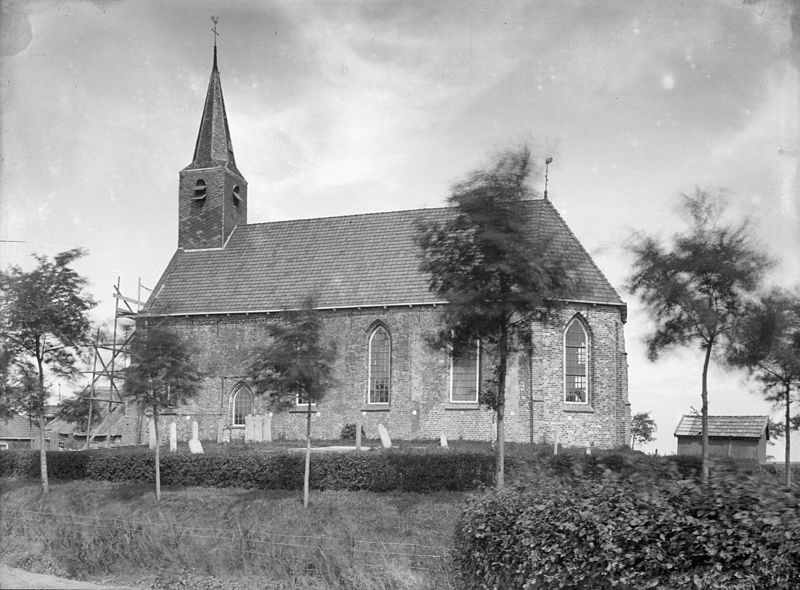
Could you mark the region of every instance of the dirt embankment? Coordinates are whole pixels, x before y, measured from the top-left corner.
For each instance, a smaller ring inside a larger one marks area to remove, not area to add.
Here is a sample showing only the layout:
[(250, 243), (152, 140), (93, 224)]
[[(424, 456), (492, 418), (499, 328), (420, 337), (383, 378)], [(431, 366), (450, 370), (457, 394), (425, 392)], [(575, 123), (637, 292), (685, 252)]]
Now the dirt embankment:
[(37, 589), (60, 590), (136, 590), (136, 588), (101, 585), (84, 581), (70, 579), (48, 574), (34, 573), (0, 564), (0, 589)]

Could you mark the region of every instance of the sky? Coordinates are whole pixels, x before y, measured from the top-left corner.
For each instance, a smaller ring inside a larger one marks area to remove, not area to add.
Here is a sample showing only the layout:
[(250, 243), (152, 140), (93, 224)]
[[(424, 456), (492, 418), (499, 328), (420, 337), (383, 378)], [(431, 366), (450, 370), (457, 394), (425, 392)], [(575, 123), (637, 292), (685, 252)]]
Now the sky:
[[(139, 281), (152, 288), (177, 247), (177, 173), (191, 161), (212, 62), (212, 15), (218, 16), (219, 65), (236, 161), (248, 182), (248, 222), (254, 222), (443, 206), (452, 184), (503, 148), (528, 143), (540, 176), (543, 159), (551, 156), (548, 196), (628, 305), (629, 394), (632, 412), (650, 411), (658, 426), (657, 439), (643, 450), (675, 453), (674, 429), (681, 414), (700, 408), (701, 352), (696, 348), (675, 350), (650, 363), (643, 341), (653, 326), (641, 305), (625, 288), (633, 261), (626, 247), (635, 231), (668, 238), (685, 226), (679, 210), (681, 194), (703, 189), (726, 192), (731, 219), (750, 218), (757, 241), (779, 261), (768, 277), (768, 284), (797, 288), (800, 278), (800, 5), (794, 0), (578, 1), (293, 1), (3, 0), (0, 4), (0, 265), (33, 265), (33, 252), (51, 256), (70, 247), (85, 247), (89, 254), (77, 264), (98, 303), (93, 319), (108, 323), (114, 315), (113, 287), (119, 278), (122, 293), (136, 298)], [(764, 401), (747, 375), (712, 364), (710, 414), (781, 414)], [(783, 458), (782, 441), (767, 452)], [(800, 436), (795, 435), (793, 457), (800, 457)]]

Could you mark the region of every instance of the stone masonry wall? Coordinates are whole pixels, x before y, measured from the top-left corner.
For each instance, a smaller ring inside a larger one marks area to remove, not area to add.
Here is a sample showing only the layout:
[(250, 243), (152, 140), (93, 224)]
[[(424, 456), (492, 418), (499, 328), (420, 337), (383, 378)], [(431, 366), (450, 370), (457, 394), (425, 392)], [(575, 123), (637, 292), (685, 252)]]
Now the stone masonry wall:
[[(312, 436), (323, 439), (337, 439), (344, 424), (361, 421), (368, 437), (377, 438), (377, 423), (384, 423), (393, 439), (434, 439), (444, 432), (449, 439), (491, 440), (495, 431), (492, 412), (479, 408), (477, 404), (454, 404), (449, 401), (450, 360), (447, 351), (432, 350), (425, 339), (439, 326), (441, 307), (424, 306), (405, 308), (324, 311), (324, 340), (335, 343), (337, 355), (333, 370), (337, 383), (315, 409), (312, 419)], [(560, 442), (569, 446), (593, 445), (608, 448), (626, 445), (630, 412), (627, 400), (627, 369), (620, 309), (609, 306), (583, 306), (562, 310), (547, 326), (534, 326), (534, 355), (516, 351), (509, 362), (506, 397), (506, 441)], [(218, 419), (230, 427), (232, 418), (231, 395), (244, 379), (252, 351), (267, 342), (267, 323), (281, 320), (275, 314), (170, 318), (166, 321), (198, 347), (200, 366), (205, 375), (199, 396), (164, 419), (178, 422), (178, 438), (185, 441), (191, 433), (191, 420), (199, 421), (201, 439), (216, 439)], [(579, 312), (591, 335), (589, 404), (568, 404), (564, 403), (563, 354), (563, 334), (567, 324)], [(369, 334), (379, 322), (389, 331), (392, 346), (390, 403), (384, 406), (367, 404), (368, 344)], [(272, 436), (300, 440), (305, 434), (305, 406), (272, 415)], [(489, 360), (492, 351), (483, 349), (481, 378), (491, 376)], [(267, 400), (256, 397), (256, 413), (268, 413)], [(232, 437), (243, 437), (243, 428), (232, 427)]]

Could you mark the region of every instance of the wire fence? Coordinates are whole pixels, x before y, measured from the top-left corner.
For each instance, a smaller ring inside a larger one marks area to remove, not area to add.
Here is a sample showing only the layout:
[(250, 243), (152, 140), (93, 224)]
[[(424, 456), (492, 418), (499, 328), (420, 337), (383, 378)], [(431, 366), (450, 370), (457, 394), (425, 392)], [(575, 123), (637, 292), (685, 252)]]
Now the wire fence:
[(243, 551), (250, 556), (274, 558), (277, 554), (265, 552), (270, 548), (278, 550), (285, 548), (292, 550), (303, 549), (331, 557), (345, 553), (350, 554), (353, 561), (367, 568), (377, 569), (401, 559), (403, 567), (419, 571), (444, 572), (451, 560), (452, 547), (442, 544), (426, 544), (413, 542), (367, 538), (357, 538), (351, 535), (340, 537), (327, 535), (297, 534), (248, 528), (224, 528), (185, 526), (173, 522), (142, 520), (132, 520), (88, 514), (63, 513), (22, 509), (0, 510), (0, 526), (10, 532), (16, 526), (22, 527), (34, 525), (41, 526), (51, 524), (73, 528), (80, 527), (117, 531), (133, 537), (149, 534), (157, 538), (176, 540), (190, 538), (212, 543), (206, 550), (214, 552), (226, 551), (239, 552)]

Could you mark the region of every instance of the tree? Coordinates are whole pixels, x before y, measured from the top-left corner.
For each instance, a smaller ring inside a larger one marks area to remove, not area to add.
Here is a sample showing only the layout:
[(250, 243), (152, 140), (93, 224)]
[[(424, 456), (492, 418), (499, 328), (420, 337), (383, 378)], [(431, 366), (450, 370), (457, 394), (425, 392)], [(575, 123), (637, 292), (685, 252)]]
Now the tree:
[(332, 364), (335, 358), (334, 344), (322, 344), (322, 321), (318, 312), (313, 310), (313, 300), (308, 299), (302, 310), (286, 313), (283, 323), (270, 324), (267, 328), (272, 341), (266, 346), (254, 351), (249, 373), (255, 392), (259, 395), (268, 394), (270, 407), (277, 410), (285, 410), (301, 404), (306, 404), (306, 450), (304, 476), (304, 507), (308, 507), (311, 441), (311, 422), (312, 406), (322, 400), (326, 392), (333, 385)]
[(634, 449), (636, 443), (647, 443), (655, 440), (655, 433), (657, 429), (656, 423), (650, 416), (650, 411), (636, 413), (631, 420), (631, 449)]
[(421, 257), (420, 270), (428, 275), (430, 288), (448, 302), (444, 312), (443, 326), (433, 343), (457, 353), (479, 341), (483, 351), (491, 350), (492, 378), (489, 383), (491, 390), (482, 396), (495, 412), (497, 428), (496, 463), (496, 487), (503, 488), (505, 383), (509, 354), (519, 345), (531, 347), (531, 323), (544, 319), (568, 284), (568, 274), (558, 256), (547, 250), (547, 241), (532, 231), (530, 213), (523, 203), (534, 196), (528, 182), (533, 169), (528, 147), (501, 152), (487, 169), (473, 171), (452, 188), (449, 202), (457, 212), (451, 220), (440, 223), (420, 224), (416, 238)]
[(688, 216), (688, 228), (672, 236), (669, 246), (665, 247), (655, 238), (638, 234), (632, 241), (631, 248), (634, 258), (633, 272), (629, 279), (629, 290), (641, 299), (655, 323), (654, 331), (647, 339), (648, 358), (654, 362), (662, 352), (673, 347), (697, 343), (703, 352), (701, 384), (702, 462), (702, 479), (708, 482), (708, 369), (715, 347), (726, 340), (735, 326), (747, 300), (756, 291), (771, 261), (753, 242), (747, 221), (731, 224), (723, 220), (724, 198), (715, 198), (698, 188), (694, 195), (683, 195), (683, 207)]
[(748, 304), (734, 334), (726, 357), (731, 364), (745, 368), (763, 384), (766, 399), (782, 406), (784, 411), (784, 421), (776, 434), (785, 436), (785, 484), (788, 490), (791, 484), (790, 431), (800, 426), (800, 413), (792, 417), (792, 391), (800, 387), (800, 294), (774, 288), (758, 301)]
[[(58, 416), (70, 423), (74, 423), (89, 436), (90, 426), (95, 426), (101, 422), (102, 418), (100, 414), (100, 403), (90, 397), (90, 389), (85, 389), (73, 397), (67, 398), (60, 402), (58, 410)], [(89, 423), (91, 419), (91, 425)]]
[(80, 249), (73, 249), (58, 254), (51, 260), (44, 256), (36, 255), (37, 267), (27, 272), (15, 265), (0, 273), (0, 346), (3, 398), (0, 403), (7, 410), (29, 415), (38, 425), (40, 433), (40, 463), (42, 490), (46, 495), (49, 490), (45, 441), (47, 389), (46, 377), (50, 375), (70, 379), (77, 375), (81, 348), (88, 342), (90, 326), (88, 313), (95, 305), (93, 298), (82, 291), (88, 282), (70, 266), (85, 253)]
[(132, 338), (130, 353), (131, 362), (126, 370), (124, 392), (127, 397), (137, 403), (142, 410), (151, 412), (154, 425), (156, 442), (155, 451), (155, 478), (156, 500), (160, 501), (161, 494), (160, 483), (160, 450), (159, 417), (165, 409), (176, 406), (189, 400), (197, 394), (202, 378), (194, 357), (194, 351), (180, 334), (162, 326), (150, 327), (145, 324), (137, 328)]

